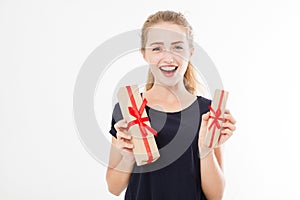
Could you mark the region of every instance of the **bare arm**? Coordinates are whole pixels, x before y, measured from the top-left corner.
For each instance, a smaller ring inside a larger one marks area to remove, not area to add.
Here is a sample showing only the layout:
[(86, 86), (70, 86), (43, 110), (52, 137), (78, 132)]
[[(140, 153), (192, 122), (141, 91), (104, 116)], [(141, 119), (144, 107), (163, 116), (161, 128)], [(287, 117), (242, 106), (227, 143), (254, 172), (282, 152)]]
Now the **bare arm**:
[[(225, 116), (224, 114), (225, 121), (222, 126), (221, 133), (217, 146), (208, 153), (205, 157), (201, 159), (200, 168), (201, 180), (202, 188), (208, 200), (221, 200), (223, 196), (225, 187), (225, 181), (223, 167), (223, 145), (226, 140), (232, 135), (234, 130), (236, 129), (235, 125), (236, 121), (230, 113), (229, 110), (225, 110)], [(203, 114), (202, 119), (200, 131), (199, 141), (198, 145), (201, 153), (201, 149), (207, 152), (207, 148), (203, 147), (202, 141), (206, 133), (208, 118), (209, 120), (209, 113), (205, 113), (207, 114)]]
[(121, 122), (116, 123), (115, 127), (117, 131), (117, 139), (112, 136), (112, 141), (109, 160), (109, 164), (107, 168), (106, 177), (107, 184), (108, 186), (108, 190), (113, 194), (118, 196), (127, 187), (135, 162), (134, 157), (132, 151), (133, 146), (130, 141), (131, 137), (128, 133), (122, 126), (126, 126), (124, 120), (119, 121)]
[(212, 200), (218, 200), (222, 199), (224, 191), (225, 185), (225, 181), (223, 171), (223, 167), (222, 152), (221, 148), (216, 148), (211, 152), (203, 159), (201, 161), (201, 166), (200, 170), (202, 183), (202, 188), (205, 194), (207, 199)]

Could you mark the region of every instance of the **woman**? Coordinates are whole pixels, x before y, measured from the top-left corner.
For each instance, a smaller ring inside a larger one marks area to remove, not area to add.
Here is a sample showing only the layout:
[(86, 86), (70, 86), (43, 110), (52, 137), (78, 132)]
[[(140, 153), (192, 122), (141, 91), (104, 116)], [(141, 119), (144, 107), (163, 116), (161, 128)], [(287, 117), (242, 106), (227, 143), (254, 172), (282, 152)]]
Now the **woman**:
[[(130, 141), (131, 137), (126, 130), (127, 124), (123, 119), (118, 103), (114, 108), (111, 131), (112, 139), (110, 161), (106, 177), (109, 191), (118, 196), (126, 187), (125, 199), (130, 200), (144, 199), (148, 200), (174, 200), (222, 199), (225, 183), (223, 172), (222, 145), (232, 134), (235, 129), (235, 120), (228, 110), (225, 111), (225, 121), (221, 130), (221, 135), (217, 145), (212, 149), (205, 148), (203, 144), (209, 117), (208, 107), (212, 101), (196, 95), (197, 81), (192, 66), (189, 61), (194, 52), (193, 45), (192, 28), (182, 14), (171, 11), (160, 11), (148, 17), (144, 24), (141, 37), (141, 51), (144, 59), (149, 65), (149, 74), (145, 92), (140, 95), (148, 101), (146, 109), (152, 127), (158, 130), (157, 145), (159, 149), (167, 146), (177, 133), (182, 132), (187, 136), (194, 134), (193, 140), (190, 144), (174, 162), (157, 170), (147, 171), (143, 173), (135, 173), (137, 168), (132, 151), (134, 147)], [(164, 154), (155, 163), (170, 155)], [(160, 121), (164, 121), (163, 125), (158, 125)], [(165, 120), (156, 120), (161, 118)]]

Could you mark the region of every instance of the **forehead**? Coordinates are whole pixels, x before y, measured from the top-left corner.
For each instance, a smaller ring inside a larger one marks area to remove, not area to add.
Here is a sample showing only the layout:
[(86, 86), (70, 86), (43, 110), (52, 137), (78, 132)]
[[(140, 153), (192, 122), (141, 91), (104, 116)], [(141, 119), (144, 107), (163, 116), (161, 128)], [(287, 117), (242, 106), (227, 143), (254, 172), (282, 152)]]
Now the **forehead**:
[(159, 23), (161, 24), (157, 24), (148, 28), (147, 33), (147, 43), (149, 44), (153, 42), (169, 42), (180, 41), (187, 42), (186, 29), (182, 26), (174, 24), (166, 23)]

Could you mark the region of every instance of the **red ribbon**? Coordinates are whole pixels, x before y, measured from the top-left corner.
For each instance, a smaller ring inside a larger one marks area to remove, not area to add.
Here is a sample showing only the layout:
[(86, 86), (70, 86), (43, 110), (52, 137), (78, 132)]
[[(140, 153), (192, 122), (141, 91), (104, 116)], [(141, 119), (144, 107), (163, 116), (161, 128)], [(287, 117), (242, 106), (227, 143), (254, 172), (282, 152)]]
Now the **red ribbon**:
[(136, 124), (138, 125), (141, 133), (146, 150), (148, 155), (148, 159), (147, 163), (151, 163), (153, 161), (153, 157), (151, 151), (149, 143), (147, 139), (147, 133), (146, 129), (152, 133), (153, 135), (157, 136), (157, 132), (152, 128), (143, 122), (149, 121), (148, 117), (142, 117), (143, 112), (145, 107), (147, 103), (147, 101), (148, 100), (144, 99), (143, 100), (141, 107), (138, 109), (130, 86), (126, 86), (127, 91), (129, 95), (130, 100), (132, 105), (132, 107), (128, 107), (129, 112), (132, 116), (137, 118), (128, 123), (128, 128)]
[(224, 91), (223, 89), (221, 92), (220, 99), (217, 110), (215, 111), (210, 105), (209, 107), (210, 111), (215, 115), (213, 116), (208, 117), (213, 119), (213, 120), (211, 124), (208, 129), (209, 131), (213, 126), (212, 136), (210, 141), (209, 148), (211, 148), (214, 140), (216, 128), (220, 129), (221, 127), (220, 122), (219, 124), (219, 120), (224, 121), (224, 119), (220, 117), (222, 113), (221, 109), (220, 109), (222, 101), (223, 101)]

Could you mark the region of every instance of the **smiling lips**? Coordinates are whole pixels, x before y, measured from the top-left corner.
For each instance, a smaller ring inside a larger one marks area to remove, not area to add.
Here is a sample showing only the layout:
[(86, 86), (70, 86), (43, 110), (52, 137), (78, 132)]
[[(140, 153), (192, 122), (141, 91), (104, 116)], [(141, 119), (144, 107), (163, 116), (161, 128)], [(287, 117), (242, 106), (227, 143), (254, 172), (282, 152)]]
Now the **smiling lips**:
[(172, 65), (163, 65), (165, 66), (160, 66), (159, 68), (163, 73), (165, 76), (169, 77), (173, 75), (176, 70), (177, 70), (178, 66)]

